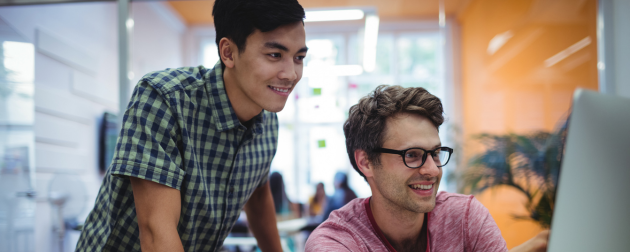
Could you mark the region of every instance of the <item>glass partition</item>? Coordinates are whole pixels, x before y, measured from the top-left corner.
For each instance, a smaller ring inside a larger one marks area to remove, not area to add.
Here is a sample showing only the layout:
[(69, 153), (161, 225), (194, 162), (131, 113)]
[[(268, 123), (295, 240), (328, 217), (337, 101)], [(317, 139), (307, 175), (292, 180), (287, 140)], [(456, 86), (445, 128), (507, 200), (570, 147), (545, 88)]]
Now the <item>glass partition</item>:
[(35, 213), (34, 188), (34, 59), (34, 49), (33, 44), (29, 43), (2, 20), (0, 18), (0, 251), (4, 252), (15, 251), (34, 251), (34, 217)]

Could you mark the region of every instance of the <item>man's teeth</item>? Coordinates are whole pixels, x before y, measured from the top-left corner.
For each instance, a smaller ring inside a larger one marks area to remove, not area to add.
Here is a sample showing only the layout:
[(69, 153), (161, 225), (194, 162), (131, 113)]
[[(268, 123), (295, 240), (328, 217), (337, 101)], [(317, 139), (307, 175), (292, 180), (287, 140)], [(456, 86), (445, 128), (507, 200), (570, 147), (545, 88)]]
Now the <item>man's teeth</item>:
[(428, 190), (432, 188), (433, 184), (425, 185), (421, 185), (417, 184), (415, 185), (410, 185), (411, 188), (414, 189)]
[(269, 86), (270, 88), (276, 91), (281, 92), (287, 92), (290, 90), (288, 89), (284, 89), (278, 88), (271, 86)]

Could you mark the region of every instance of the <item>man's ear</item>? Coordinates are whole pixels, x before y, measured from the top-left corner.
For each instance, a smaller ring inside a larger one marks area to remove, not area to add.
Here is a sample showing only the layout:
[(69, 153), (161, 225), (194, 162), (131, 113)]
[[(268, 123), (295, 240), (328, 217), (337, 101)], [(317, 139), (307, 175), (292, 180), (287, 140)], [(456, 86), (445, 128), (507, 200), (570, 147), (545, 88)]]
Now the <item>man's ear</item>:
[(237, 52), (236, 47), (236, 45), (229, 39), (225, 37), (224, 37), (220, 40), (219, 44), (219, 48), (220, 58), (224, 64), (227, 68), (233, 68), (235, 64), (234, 61), (234, 57)]
[(355, 150), (354, 155), (355, 161), (360, 171), (364, 174), (366, 178), (373, 177), (373, 173), (374, 167), (369, 160), (368, 157), (367, 153), (363, 150)]

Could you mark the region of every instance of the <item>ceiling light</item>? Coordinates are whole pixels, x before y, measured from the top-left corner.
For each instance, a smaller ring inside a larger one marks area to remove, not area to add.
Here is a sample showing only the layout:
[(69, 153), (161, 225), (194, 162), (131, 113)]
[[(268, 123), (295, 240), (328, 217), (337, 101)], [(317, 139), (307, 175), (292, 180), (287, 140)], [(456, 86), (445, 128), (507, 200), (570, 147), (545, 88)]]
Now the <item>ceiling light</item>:
[(128, 20), (127, 18), (126, 25), (127, 29), (132, 29), (134, 26), (134, 20), (130, 18)]
[(591, 43), (591, 39), (590, 36), (587, 37), (577, 42), (566, 49), (558, 53), (544, 61), (544, 65), (547, 67), (550, 67), (561, 61), (572, 54), (578, 51), (587, 46)]
[(376, 64), (376, 58), (377, 42), (379, 27), (379, 17), (376, 15), (368, 15), (366, 18), (364, 36), (364, 41), (363, 64), (363, 69), (367, 72), (371, 72), (375, 70)]
[(510, 31), (506, 31), (506, 32), (495, 35), (490, 41), (488, 45), (487, 52), (490, 55), (492, 55), (497, 51), (512, 37), (513, 37), (513, 33)]
[(304, 22), (311, 22), (334, 21), (355, 20), (364, 19), (364, 11), (357, 9), (348, 9), (346, 10), (336, 10), (314, 11), (306, 11), (305, 15), (306, 17)]

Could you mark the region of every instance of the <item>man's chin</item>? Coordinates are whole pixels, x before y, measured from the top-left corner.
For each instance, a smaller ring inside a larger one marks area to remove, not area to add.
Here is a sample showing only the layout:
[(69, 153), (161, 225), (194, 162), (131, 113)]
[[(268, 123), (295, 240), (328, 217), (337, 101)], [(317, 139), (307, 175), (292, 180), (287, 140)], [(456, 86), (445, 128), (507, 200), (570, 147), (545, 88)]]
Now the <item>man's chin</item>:
[(435, 207), (435, 201), (436, 199), (434, 194), (433, 196), (425, 198), (420, 202), (419, 202), (417, 206), (418, 211), (416, 211), (422, 213), (431, 212)]
[(286, 99), (282, 104), (270, 104), (266, 106), (263, 107), (263, 109), (268, 111), (271, 112), (277, 113), (282, 111), (284, 108), (286, 103)]
[(433, 210), (435, 207), (435, 201), (431, 202), (428, 202), (421, 204), (420, 205), (417, 212), (422, 213), (427, 213), (433, 211)]

